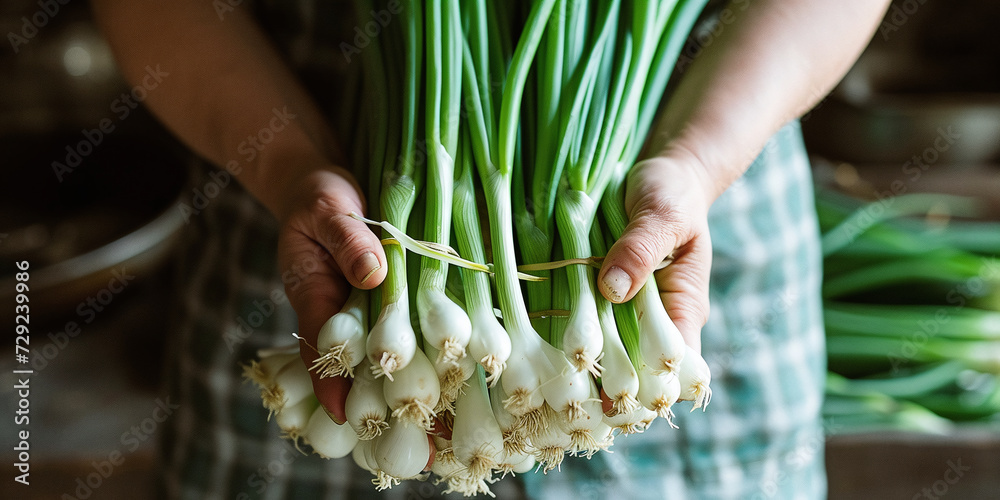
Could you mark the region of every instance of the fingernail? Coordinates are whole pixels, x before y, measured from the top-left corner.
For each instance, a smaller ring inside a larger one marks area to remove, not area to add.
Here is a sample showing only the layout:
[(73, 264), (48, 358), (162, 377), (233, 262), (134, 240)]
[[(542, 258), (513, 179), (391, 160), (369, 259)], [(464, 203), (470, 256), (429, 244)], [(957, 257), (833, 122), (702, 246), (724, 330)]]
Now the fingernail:
[(605, 274), (601, 284), (604, 294), (613, 302), (620, 303), (630, 290), (632, 283), (631, 277), (617, 266), (612, 266)]
[(355, 276), (363, 276), (359, 283), (363, 284), (382, 267), (381, 266), (377, 257), (373, 252), (367, 252), (358, 259), (355, 264)]

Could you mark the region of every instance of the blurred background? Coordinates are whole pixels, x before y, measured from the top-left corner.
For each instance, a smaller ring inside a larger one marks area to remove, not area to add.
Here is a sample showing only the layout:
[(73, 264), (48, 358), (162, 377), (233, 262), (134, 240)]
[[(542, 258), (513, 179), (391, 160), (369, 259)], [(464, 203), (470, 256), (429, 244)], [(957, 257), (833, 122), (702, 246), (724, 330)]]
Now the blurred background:
[[(830, 369), (825, 410), (830, 497), (838, 499), (934, 498), (997, 498), (1000, 493), (1000, 80), (1000, 32), (984, 20), (1000, 18), (1000, 4), (986, 0), (926, 1), (896, 1), (863, 57), (833, 93), (801, 120), (814, 165), (825, 258), (825, 297)], [(40, 6), (33, 0), (13, 0), (0, 3), (0, 33), (22, 34), (0, 50), (0, 164), (0, 304), (14, 304), (14, 261), (31, 262), (31, 482), (40, 499), (70, 493), (117, 449), (124, 459), (91, 498), (143, 498), (152, 489), (157, 408), (166, 396), (159, 386), (160, 356), (173, 294), (171, 264), (184, 221), (176, 205), (187, 190), (188, 166), (183, 150), (141, 106), (132, 106), (109, 50), (90, 20), (87, 2), (71, 2), (35, 25)], [(6, 413), (17, 407), (14, 350), (9, 341), (0, 348), (0, 405)], [(13, 463), (17, 437), (6, 431), (0, 435), (3, 463)], [(5, 478), (0, 497), (17, 499), (24, 489)], [(13, 307), (0, 307), (0, 322), (14, 325)]]

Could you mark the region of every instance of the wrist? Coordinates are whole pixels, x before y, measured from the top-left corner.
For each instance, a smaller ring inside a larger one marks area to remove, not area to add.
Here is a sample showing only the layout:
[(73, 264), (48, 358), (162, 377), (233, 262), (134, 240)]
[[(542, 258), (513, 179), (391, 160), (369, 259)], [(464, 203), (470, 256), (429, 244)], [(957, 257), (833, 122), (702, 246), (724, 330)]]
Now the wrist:
[(663, 179), (669, 179), (672, 186), (671, 190), (676, 190), (679, 197), (682, 193), (686, 197), (692, 197), (703, 200), (706, 212), (708, 207), (726, 188), (731, 181), (727, 182), (717, 169), (707, 162), (704, 154), (699, 154), (697, 149), (674, 142), (640, 163), (650, 163)]
[(251, 189), (266, 208), (280, 221), (284, 221), (304, 203), (316, 189), (324, 173), (334, 172), (340, 175), (347, 173), (334, 166), (326, 156), (310, 145), (273, 144), (260, 152), (252, 181), (254, 185)]

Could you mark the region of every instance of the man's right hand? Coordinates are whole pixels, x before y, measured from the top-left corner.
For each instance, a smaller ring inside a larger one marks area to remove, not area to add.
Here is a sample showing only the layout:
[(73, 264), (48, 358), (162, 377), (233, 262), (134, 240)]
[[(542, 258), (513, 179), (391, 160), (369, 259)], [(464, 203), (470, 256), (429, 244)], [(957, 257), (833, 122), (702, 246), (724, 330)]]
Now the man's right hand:
[[(342, 169), (332, 167), (307, 174), (286, 193), (287, 202), (278, 216), (281, 223), (278, 247), (278, 265), (289, 301), (298, 315), (299, 334), (311, 346), (315, 346), (320, 327), (343, 306), (352, 287), (371, 289), (380, 284), (386, 276), (386, 258), (378, 236), (363, 223), (349, 216), (351, 212), (365, 214), (363, 199), (349, 173)], [(316, 397), (339, 424), (346, 420), (344, 405), (350, 384), (344, 377), (320, 378), (310, 370)], [(300, 345), (300, 352), (307, 367), (312, 365), (318, 354), (306, 345)]]

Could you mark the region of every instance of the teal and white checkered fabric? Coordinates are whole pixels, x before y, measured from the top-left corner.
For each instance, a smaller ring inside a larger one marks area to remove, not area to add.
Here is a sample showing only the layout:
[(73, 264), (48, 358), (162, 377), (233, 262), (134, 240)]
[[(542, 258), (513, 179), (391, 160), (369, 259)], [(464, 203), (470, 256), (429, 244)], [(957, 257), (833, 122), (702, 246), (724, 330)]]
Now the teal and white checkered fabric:
[[(611, 453), (600, 453), (592, 459), (566, 458), (559, 472), (518, 475), (493, 486), (498, 498), (816, 499), (826, 496), (820, 417), (825, 360), (820, 305), (821, 258), (809, 169), (797, 121), (778, 132), (745, 175), (712, 206), (710, 224), (714, 249), (711, 289), (712, 314), (703, 332), (703, 353), (712, 370), (714, 395), (707, 413), (687, 414), (690, 403), (679, 404), (675, 431), (660, 421), (644, 434), (617, 439)], [(167, 387), (171, 399), (182, 404), (160, 439), (162, 473), (159, 490), (165, 498), (276, 499), (438, 498), (442, 488), (427, 482), (408, 482), (378, 494), (370, 483), (370, 474), (357, 467), (350, 458), (330, 461), (300, 454), (284, 439), (261, 405), (257, 389), (242, 382), (240, 364), (248, 362), (259, 348), (292, 343), (297, 321), (284, 295), (275, 262), (277, 224), (271, 216), (234, 182), (191, 219), (185, 236), (186, 250), (177, 271), (179, 305), (167, 356)], [(279, 25), (268, 29), (281, 42), (284, 33), (320, 33), (314, 17), (286, 13), (264, 17)], [(281, 45), (300, 68), (340, 54), (310, 42), (284, 40)], [(193, 186), (205, 186), (207, 167), (199, 164)]]

